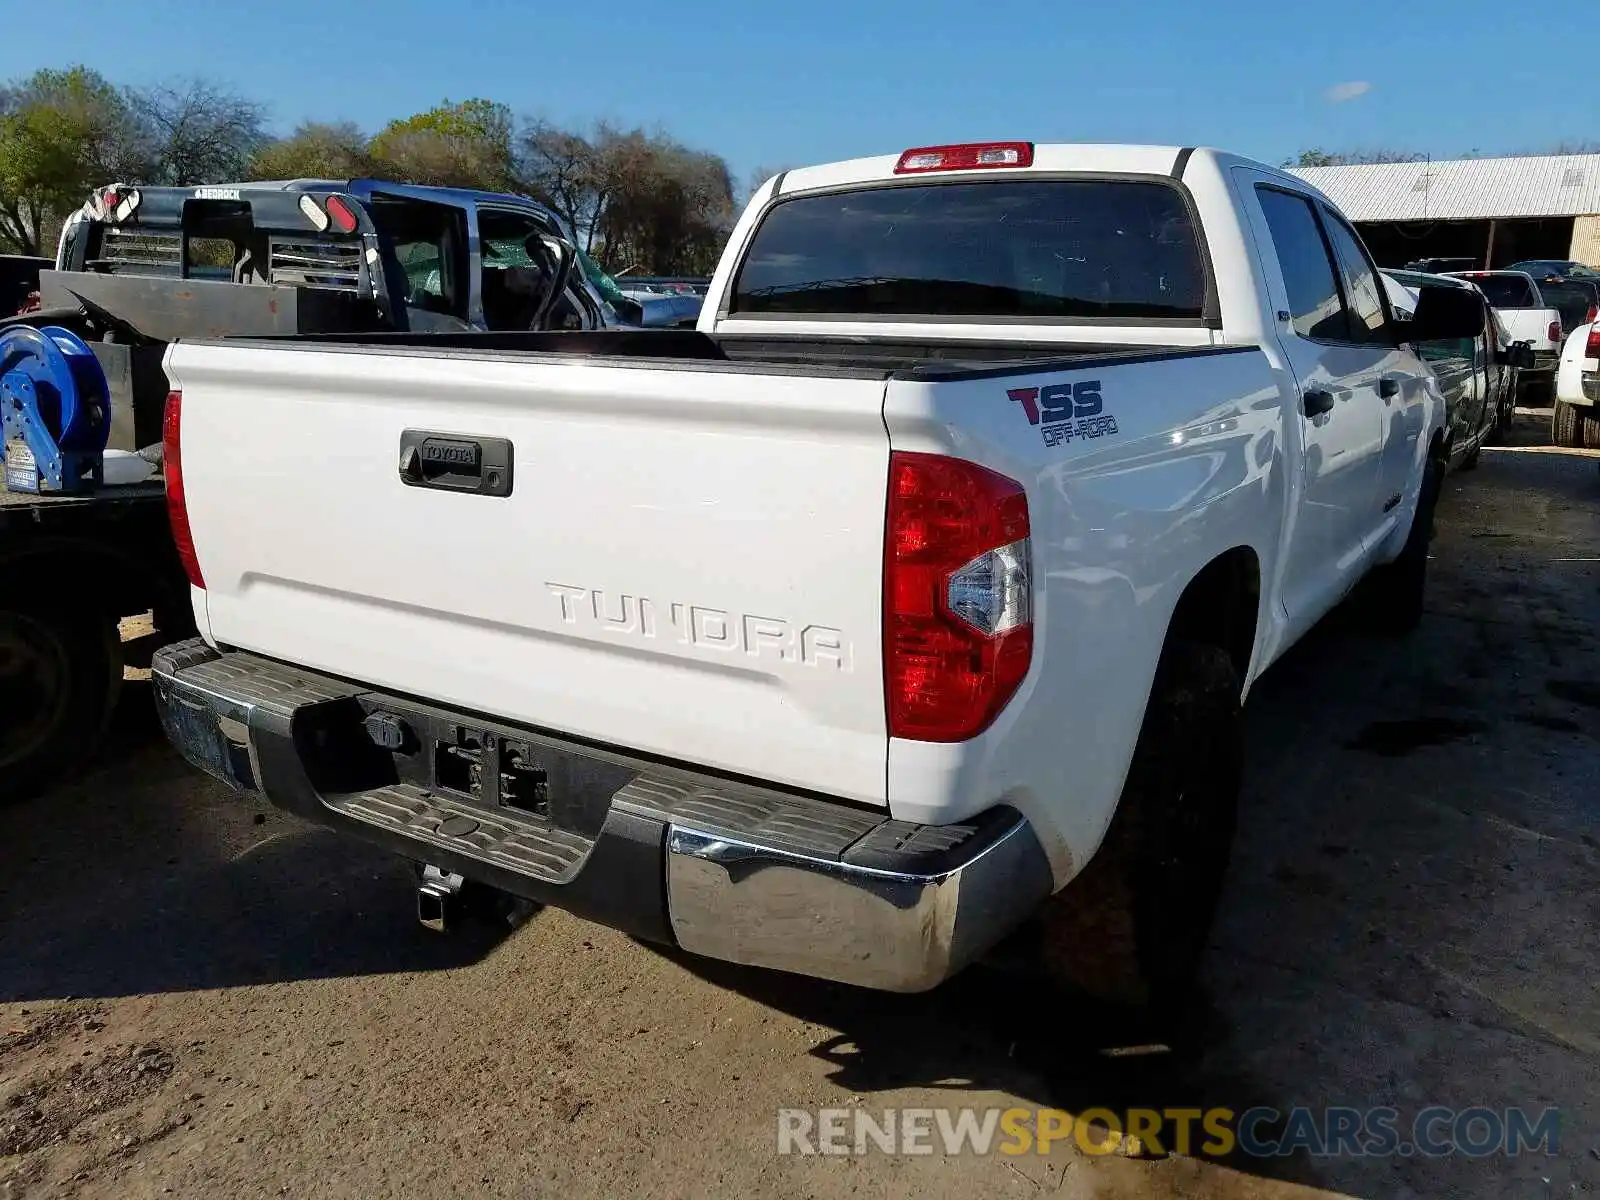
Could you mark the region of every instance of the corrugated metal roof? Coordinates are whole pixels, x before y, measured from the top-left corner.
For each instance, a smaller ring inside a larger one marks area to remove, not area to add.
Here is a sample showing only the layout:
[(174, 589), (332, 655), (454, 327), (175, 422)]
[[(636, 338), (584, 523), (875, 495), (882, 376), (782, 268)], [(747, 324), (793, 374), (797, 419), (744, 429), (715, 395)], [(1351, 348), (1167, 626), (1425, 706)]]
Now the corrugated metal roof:
[(1392, 164), (1368, 164), (1290, 169), (1292, 173), (1323, 191), (1354, 221), (1458, 220), (1497, 217), (1549, 217), (1600, 214), (1600, 154), (1487, 158)]

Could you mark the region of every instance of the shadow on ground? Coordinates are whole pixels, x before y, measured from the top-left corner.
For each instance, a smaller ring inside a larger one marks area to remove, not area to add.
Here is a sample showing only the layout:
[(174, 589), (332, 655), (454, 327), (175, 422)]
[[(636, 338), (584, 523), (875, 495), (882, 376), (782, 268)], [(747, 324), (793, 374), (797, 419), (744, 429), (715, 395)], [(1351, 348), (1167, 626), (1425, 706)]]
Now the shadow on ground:
[(236, 796), (183, 764), (160, 735), (146, 681), (129, 680), (113, 728), (95, 764), (78, 780), (50, 794), (0, 810), (0, 847), (5, 847), (0, 892), (0, 1001), (114, 996), (373, 973), (444, 969), (478, 960), (497, 942), (488, 926), (446, 939), (419, 928), (414, 918), (414, 879), (408, 864)]

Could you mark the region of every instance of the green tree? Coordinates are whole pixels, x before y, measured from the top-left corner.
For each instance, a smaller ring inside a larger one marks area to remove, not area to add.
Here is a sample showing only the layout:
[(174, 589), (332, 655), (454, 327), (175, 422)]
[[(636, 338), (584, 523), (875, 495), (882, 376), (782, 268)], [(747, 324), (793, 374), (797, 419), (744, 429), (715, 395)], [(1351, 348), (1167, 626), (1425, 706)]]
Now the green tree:
[(42, 70), (6, 90), (0, 113), (0, 242), (24, 254), (39, 254), (47, 224), (79, 205), (90, 190), (103, 182), (140, 179), (148, 169), (148, 136), (122, 93), (102, 76), (82, 66), (60, 70)]
[(373, 138), (369, 151), (379, 169), (402, 180), (420, 184), (507, 190), (514, 185), (513, 121), (508, 107), (483, 99), (471, 99), (459, 103), (446, 102), (434, 108), (391, 123)]
[(258, 146), (248, 165), (248, 177), (260, 180), (318, 179), (348, 180), (373, 174), (373, 164), (368, 151), (368, 140), (352, 122), (333, 123), (303, 123), (287, 137), (266, 142)]

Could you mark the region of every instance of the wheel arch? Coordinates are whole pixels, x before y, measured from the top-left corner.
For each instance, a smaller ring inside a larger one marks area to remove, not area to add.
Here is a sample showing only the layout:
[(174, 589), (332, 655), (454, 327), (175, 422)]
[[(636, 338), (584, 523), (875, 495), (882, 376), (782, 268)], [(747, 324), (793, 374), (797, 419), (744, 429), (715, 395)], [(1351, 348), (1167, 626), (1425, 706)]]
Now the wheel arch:
[(1241, 681), (1249, 680), (1262, 620), (1261, 559), (1252, 545), (1237, 545), (1215, 556), (1194, 575), (1181, 593), (1168, 625), (1162, 653), (1176, 643), (1194, 643), (1218, 647), (1228, 653)]

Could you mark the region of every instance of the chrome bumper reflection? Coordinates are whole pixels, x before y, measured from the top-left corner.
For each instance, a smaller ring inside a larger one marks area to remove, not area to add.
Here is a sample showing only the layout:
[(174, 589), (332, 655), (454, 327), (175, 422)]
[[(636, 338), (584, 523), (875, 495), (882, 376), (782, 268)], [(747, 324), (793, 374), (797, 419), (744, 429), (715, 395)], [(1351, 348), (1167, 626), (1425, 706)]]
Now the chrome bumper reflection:
[(669, 912), (674, 933), (681, 947), (707, 957), (810, 975), (882, 990), (912, 992), (930, 989), (982, 955), (1031, 914), (1050, 892), (1051, 881), (1046, 860), (1025, 820), (1021, 819), (958, 866), (937, 875), (903, 874), (808, 857), (675, 826), (668, 835), (667, 878)]

